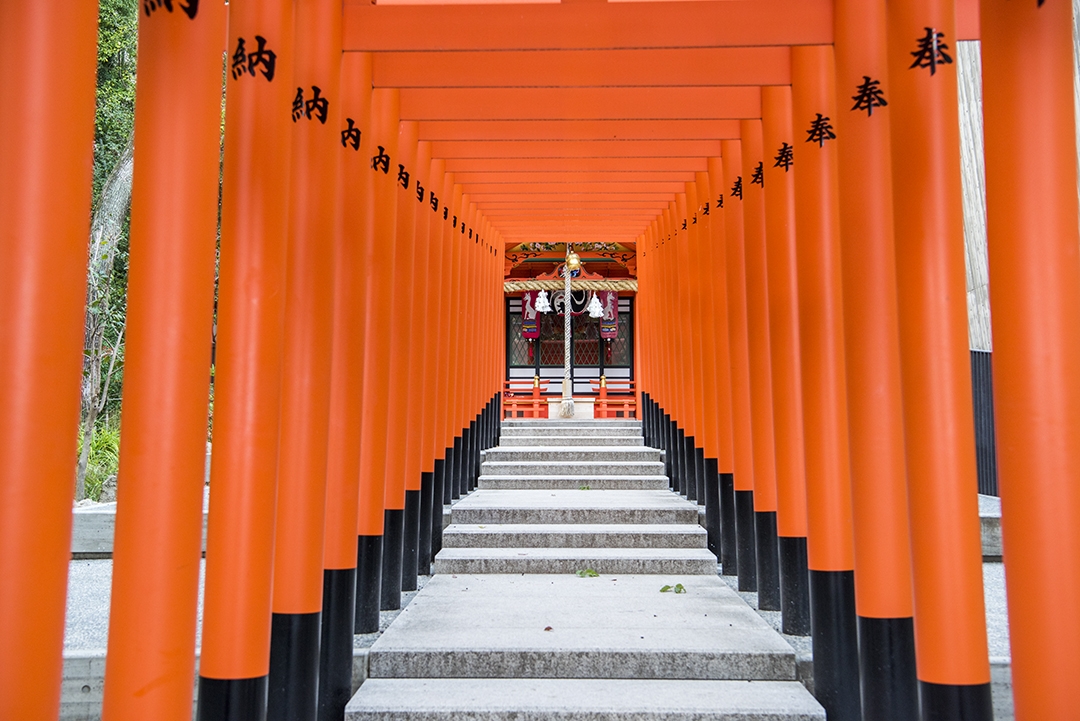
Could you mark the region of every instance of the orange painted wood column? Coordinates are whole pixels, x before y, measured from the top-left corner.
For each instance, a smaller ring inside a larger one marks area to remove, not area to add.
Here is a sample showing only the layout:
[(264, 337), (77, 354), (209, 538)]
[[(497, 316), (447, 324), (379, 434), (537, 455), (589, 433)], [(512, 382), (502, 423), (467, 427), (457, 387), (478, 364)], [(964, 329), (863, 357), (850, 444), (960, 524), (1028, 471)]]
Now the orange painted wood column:
[(365, 255), (367, 274), (365, 313), (365, 352), (361, 418), (374, 420), (370, 423), (362, 422), (360, 452), (360, 486), (358, 508), (357, 608), (354, 629), (357, 634), (378, 631), (382, 586), (384, 506), (387, 484), (387, 424), (390, 402), (391, 351), (390, 346), (391, 316), (385, 302), (393, 291), (397, 218), (396, 166), (391, 175), (391, 164), (397, 155), (400, 94), (397, 89), (380, 88), (372, 90), (371, 109), (371, 166), (373, 176), (374, 236), (370, 254)]
[[(701, 361), (695, 349), (694, 312), (695, 302), (690, 264), (691, 233), (689, 227), (688, 192), (676, 193), (676, 231), (678, 239), (676, 244), (677, 272), (675, 276), (679, 290), (678, 297), (677, 316), (682, 372), (680, 378), (685, 400), (684, 423), (686, 434), (683, 449), (685, 466), (683, 491), (689, 500), (700, 503), (703, 477), (698, 468), (697, 450), (702, 432), (699, 401), (701, 397), (700, 375)], [(692, 190), (692, 185), (686, 184), (686, 190)]]
[(918, 718), (906, 465), (904, 447), (890, 143), (891, 106), (888, 99), (888, 82), (885, 0), (838, 0), (836, 7), (837, 125), (842, 141), (837, 144), (844, 325), (853, 515), (856, 605), (860, 650), (863, 717), (893, 721)]
[(982, 576), (980, 526), (975, 490), (977, 483), (965, 282), (956, 64), (952, 63), (956, 40), (954, 3), (950, 0), (905, 0), (888, 4), (888, 39), (894, 205), (904, 211), (895, 213), (895, 235), (898, 240), (897, 269), (906, 448), (913, 561), (917, 663), (923, 718), (978, 720), (992, 718)]
[(727, 268), (728, 333), (731, 361), (731, 406), (736, 545), (736, 568), (740, 590), (753, 591), (757, 590), (755, 524), (755, 487), (750, 356), (748, 332), (746, 266), (744, 228), (744, 207), (742, 185), (742, 140), (724, 140), (721, 144), (723, 159), (721, 189), (725, 200), (723, 214)]
[(429, 162), (427, 176), (418, 212), (427, 218), (422, 221), (418, 219), (426, 234), (428, 275), (427, 301), (423, 311), (425, 368), (420, 382), (423, 398), (423, 429), (420, 436), (422, 460), (420, 536), (418, 554), (418, 574), (428, 575), (436, 550), (433, 546), (435, 536), (441, 534), (442, 506), (439, 474), (443, 449), (438, 427), (439, 401), (439, 379), (444, 363), (444, 325), (439, 312), (445, 301), (443, 289), (445, 274), (440, 219), (432, 211), (431, 197), (440, 198), (445, 180), (445, 160), (434, 159)]
[[(720, 335), (719, 324), (716, 318), (714, 298), (718, 291), (716, 278), (723, 275), (717, 272), (714, 243), (711, 230), (711, 191), (708, 172), (695, 173), (695, 181), (690, 189), (694, 191), (690, 227), (693, 240), (691, 270), (697, 298), (695, 345), (702, 369), (700, 399), (703, 429), (700, 459), (701, 464), (702, 492), (699, 502), (705, 505), (708, 546), (720, 561), (719, 454), (719, 427), (720, 404), (717, 377), (717, 347), (716, 338)], [(719, 293), (724, 292), (726, 284), (720, 283)], [(726, 338), (726, 322), (723, 326), (723, 337)]]
[(293, 3), (238, 0), (229, 4), (227, 53), (238, 56), (242, 46), (247, 62), (226, 76), (226, 122), (221, 215), (221, 233), (218, 290), (211, 500), (207, 532), (202, 646), (199, 664), (198, 719), (205, 721), (265, 716), (268, 681), (273, 559), (284, 334), (285, 280), (292, 122), (288, 111), (295, 94), (293, 82)]
[(0, 508), (0, 570), (5, 578), (0, 604), (0, 717), (15, 719), (55, 719), (59, 713), (67, 581), (70, 560), (75, 432), (78, 427), (93, 153), (98, 2), (83, 0), (61, 4), (7, 2), (0, 4), (0, 81), (20, 98), (21, 108), (0, 114), (0, 251), (5, 259), (6, 282), (0, 283), (0, 331), (10, 345), (0, 376), (0, 399), (6, 412), (0, 420), (0, 450), (5, 501)]
[(455, 288), (455, 279), (452, 273), (453, 257), (447, 225), (441, 216), (452, 201), (456, 185), (453, 173), (446, 173), (443, 178), (441, 189), (434, 201), (428, 201), (434, 215), (432, 227), (433, 241), (438, 243), (440, 256), (440, 300), (437, 310), (437, 326), (439, 353), (436, 406), (436, 431), (435, 444), (436, 454), (435, 477), (436, 489), (433, 504), (433, 560), (441, 546), (442, 510), (452, 500), (453, 488), (453, 428), (451, 422), (450, 383), (453, 352), (453, 332), (451, 322), (451, 310)]
[(1017, 719), (1065, 718), (1076, 711), (1078, 658), (1074, 648), (1080, 632), (1076, 607), (1080, 594), (1080, 491), (1074, 481), (1080, 447), (1080, 388), (1074, 375), (1080, 356), (1080, 273), (1077, 219), (1075, 112), (1070, 95), (1074, 65), (1069, 3), (1053, 2), (1023, 6), (986, 0), (981, 5), (989, 264), (994, 344), (994, 397), (998, 468), (1009, 609), (1013, 693)]
[(743, 211), (748, 343), (750, 367), (752, 438), (754, 477), (754, 511), (757, 585), (759, 608), (766, 610), (780, 610), (780, 579), (777, 531), (777, 469), (774, 430), (774, 415), (770, 343), (764, 190), (760, 184), (751, 182), (756, 172), (763, 172), (762, 125), (761, 120), (745, 120), (741, 122), (742, 174), (739, 184)]
[(190, 719), (194, 681), (194, 658), (202, 531), (217, 232), (221, 101), (221, 39), (225, 32), (226, 7), (208, 3), (195, 14), (158, 10), (140, 19), (135, 146), (138, 150), (132, 188), (130, 252), (122, 413), (124, 425), (120, 462), (103, 718)]
[(320, 717), (341, 716), (351, 695), (352, 652), (356, 599), (357, 536), (365, 329), (365, 307), (368, 277), (365, 261), (370, 254), (374, 236), (370, 130), (372, 55), (367, 53), (343, 53), (341, 72), (340, 144), (337, 151), (341, 158), (337, 213), (340, 225), (334, 252), (334, 297), (330, 413), (327, 472), (326, 515), (323, 556), (323, 592), (318, 705)]
[(795, 185), (798, 289), (805, 446), (808, 535), (808, 559), (814, 654), (815, 695), (831, 717), (862, 721), (859, 676), (859, 648), (856, 625), (852, 514), (842, 286), (836, 139), (820, 131), (837, 116), (834, 57), (831, 45), (794, 47), (792, 51), (792, 120), (797, 137)]
[(776, 475), (778, 506), (777, 519), (781, 605), (784, 633), (808, 635), (810, 630), (806, 540), (807, 536), (804, 433), (796, 263), (796, 243), (794, 183), (794, 168), (787, 162), (785, 148), (791, 148), (794, 140), (791, 117), (791, 90), (789, 86), (770, 86), (762, 89), (763, 138), (763, 181), (765, 200), (769, 323), (776, 459)]
[(393, 178), (396, 197), (396, 225), (394, 239), (394, 270), (388, 296), (383, 296), (390, 306), (384, 309), (390, 318), (389, 334), (383, 340), (390, 345), (389, 404), (386, 418), (387, 438), (385, 477), (382, 591), (381, 610), (395, 610), (401, 608), (401, 600), (405, 523), (406, 483), (406, 460), (409, 419), (409, 364), (413, 290), (416, 267), (415, 212), (406, 183), (411, 187), (410, 169), (416, 166), (418, 127), (417, 121), (400, 121), (397, 152), (391, 159), (389, 176)]
[(420, 539), (420, 523), (422, 499), (422, 469), (425, 455), (422, 436), (424, 429), (427, 363), (430, 356), (428, 347), (418, 330), (425, 328), (425, 315), (428, 304), (429, 270), (430, 254), (428, 234), (429, 213), (423, 212), (423, 195), (428, 181), (431, 159), (430, 142), (421, 141), (416, 144), (416, 155), (411, 167), (405, 170), (410, 173), (407, 187), (400, 201), (413, 217), (414, 259), (410, 294), (409, 317), (404, 327), (410, 330), (406, 379), (399, 392), (404, 401), (406, 441), (404, 460), (405, 502), (404, 535), (401, 591), (415, 591), (417, 587)]
[(712, 292), (714, 340), (715, 355), (717, 439), (718, 445), (718, 505), (720, 520), (720, 562), (728, 575), (737, 575), (737, 544), (734, 480), (735, 455), (733, 434), (732, 351), (730, 343), (729, 292), (726, 221), (727, 190), (724, 181), (724, 163), (722, 157), (710, 157), (708, 161), (706, 208), (709, 212), (707, 225), (713, 256)]
[(456, 219), (463, 201), (467, 200), (459, 183), (455, 183), (449, 206), (444, 207), (443, 213), (446, 242), (450, 250), (450, 277), (452, 281), (452, 293), (449, 299), (450, 361), (447, 392), (448, 398), (448, 437), (447, 444), (451, 451), (452, 458), (449, 464), (451, 493), (451, 499), (456, 501), (461, 495), (462, 444), (461, 379), (463, 366), (462, 355), (464, 344), (462, 336), (465, 327), (461, 321), (463, 310), (463, 294), (466, 287), (463, 276), (462, 244), (456, 231)]
[(333, 0), (298, 0), (294, 7), (295, 51), (292, 83), (296, 90), (291, 109), (293, 147), (290, 172), (289, 229), (286, 274), (285, 333), (281, 418), (282, 442), (279, 446), (269, 689), (267, 721), (313, 721), (317, 711), (323, 575), (323, 557), (330, 408), (330, 378), (333, 341), (334, 259), (339, 242), (336, 204), (340, 187), (341, 137), (340, 133), (341, 5)]

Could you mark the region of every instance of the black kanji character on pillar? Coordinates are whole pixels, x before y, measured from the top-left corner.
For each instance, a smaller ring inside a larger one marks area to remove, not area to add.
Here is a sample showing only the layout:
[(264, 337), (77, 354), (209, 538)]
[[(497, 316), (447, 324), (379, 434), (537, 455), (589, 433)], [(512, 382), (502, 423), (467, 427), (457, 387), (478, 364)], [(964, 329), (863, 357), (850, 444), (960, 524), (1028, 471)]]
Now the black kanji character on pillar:
[(418, 180), (416, 183), (416, 191), (418, 202), (423, 203), (424, 201), (424, 194), (425, 190)]
[(256, 35), (257, 48), (248, 55), (248, 71), (250, 75), (254, 77), (257, 69), (261, 67), (261, 71), (267, 81), (273, 81), (275, 73), (277, 56), (275, 52), (266, 48), (267, 41), (263, 36)]
[(692, 218), (692, 224), (697, 224), (698, 220), (696, 213)]
[(325, 124), (328, 117), (328, 99), (321, 97), (321, 88), (313, 85), (312, 88), (313, 94), (312, 99), (305, 101), (305, 114), (308, 119), (311, 119), (314, 112), (321, 124)]
[(453, 217), (452, 227), (455, 229), (457, 228), (458, 220), (458, 218), (455, 214)]
[(683, 219), (681, 227), (682, 230), (687, 230), (687, 219)]
[(385, 151), (384, 146), (378, 146), (379, 154), (372, 158), (372, 169), (377, 171), (381, 169), (384, 174), (388, 174), (388, 171), (391, 158)]
[[(443, 217), (444, 221), (449, 219), (449, 210), (447, 206), (444, 206), (443, 211)], [(455, 215), (455, 219), (456, 221), (456, 217)]]
[(355, 121), (351, 118), (346, 118), (347, 122), (347, 128), (341, 131), (341, 142), (344, 147), (353, 146), (354, 150), (359, 150), (361, 138), (361, 130), (355, 126)]
[(296, 95), (292, 104), (292, 119), (295, 124), (304, 114), (304, 92), (302, 87), (298, 87)]
[(433, 192), (429, 194), (430, 202), (433, 211), (437, 212), (439, 208), (439, 199)]
[[(159, 8), (163, 8), (171, 13), (174, 9), (174, 0), (144, 0), (144, 12), (148, 17)], [(186, 2), (177, 3), (180, 9), (187, 15), (189, 19), (194, 19), (198, 12), (199, 0), (186, 0)]]
[(763, 187), (764, 183), (763, 178), (763, 162), (759, 162), (755, 169), (751, 179), (751, 184), (757, 184)]
[(793, 164), (793, 146), (790, 146), (785, 140), (774, 159), (776, 161), (773, 167), (783, 168), (787, 173)]
[[(702, 210), (702, 214), (706, 216), (710, 215), (710, 203), (706, 202)], [(717, 207), (723, 207), (721, 206), (717, 205), (719, 206)]]
[(401, 164), (398, 165), (399, 171), (397, 176), (397, 180), (403, 188), (407, 190), (409, 186), (410, 178), (410, 174), (405, 170), (405, 166)]
[(247, 61), (248, 57), (244, 38), (239, 37), (237, 47), (231, 59), (231, 73), (233, 78), (237, 79), (247, 71)]
[(857, 87), (857, 95), (851, 97), (856, 101), (851, 110), (856, 111), (865, 110), (870, 117), (874, 107), (883, 107), (889, 105), (880, 88), (880, 80), (873, 80), (868, 76), (864, 76), (864, 82)]
[(825, 141), (837, 138), (830, 123), (830, 119), (817, 112), (816, 117), (812, 122), (810, 129), (806, 131), (808, 135), (806, 142), (817, 142), (819, 147), (823, 147)]
[(466, 225), (465, 227), (464, 222), (463, 220), (460, 227), (460, 231), (463, 236), (464, 236), (466, 231)]
[(738, 175), (731, 190), (731, 196), (741, 200), (743, 198), (742, 181), (742, 177)]
[(949, 49), (948, 45), (942, 41), (945, 33), (937, 32), (933, 27), (925, 27), (926, 34), (918, 40), (918, 49), (910, 53), (915, 59), (909, 69), (930, 67), (930, 75), (935, 75), (937, 64), (950, 64), (954, 61), (945, 51)]
[(471, 240), (473, 237), (473, 230), (470, 228), (468, 232), (468, 236)]
[[(717, 199), (716, 204), (717, 209), (724, 209), (724, 198), (723, 194), (720, 194)], [(741, 186), (741, 177), (739, 180)]]

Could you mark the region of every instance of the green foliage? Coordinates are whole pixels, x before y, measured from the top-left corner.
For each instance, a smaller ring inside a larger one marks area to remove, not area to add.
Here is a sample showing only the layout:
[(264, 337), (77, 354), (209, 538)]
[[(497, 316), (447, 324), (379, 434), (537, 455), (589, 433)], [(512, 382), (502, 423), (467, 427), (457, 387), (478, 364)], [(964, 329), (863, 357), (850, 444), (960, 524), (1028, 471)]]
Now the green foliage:
[(590, 577), (598, 577), (599, 575), (595, 570), (591, 569), (582, 569), (577, 571), (576, 570), (576, 575), (583, 578)]
[[(100, 499), (103, 485), (106, 479), (117, 474), (119, 463), (120, 429), (118, 424), (105, 421), (98, 424), (92, 437), (88, 459), (86, 475), (86, 497), (96, 501)], [(81, 454), (83, 438), (80, 432), (78, 440), (79, 451)]]
[(95, 122), (94, 191), (95, 207), (103, 184), (125, 148), (133, 126), (134, 118), (136, 68), (139, 7), (138, 0), (101, 0), (99, 8), (98, 62), (97, 69), (97, 106)]
[(682, 594), (686, 593), (686, 589), (682, 583), (678, 583), (673, 586), (669, 585), (665, 585), (660, 589), (660, 593), (673, 592), (676, 594)]
[(583, 485), (579, 487), (579, 490), (588, 491), (586, 490), (591, 490), (591, 487), (588, 485)]

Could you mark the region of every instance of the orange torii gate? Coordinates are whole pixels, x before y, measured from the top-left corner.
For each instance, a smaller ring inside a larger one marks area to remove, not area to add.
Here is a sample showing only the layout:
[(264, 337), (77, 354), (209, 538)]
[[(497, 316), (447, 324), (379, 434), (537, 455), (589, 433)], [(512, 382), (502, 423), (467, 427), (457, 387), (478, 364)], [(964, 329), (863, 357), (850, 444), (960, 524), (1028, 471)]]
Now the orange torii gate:
[[(1000, 469), (1017, 717), (1068, 718), (1080, 664), (1080, 491), (1068, 481), (1080, 454), (1080, 306), (1070, 4), (1064, 0), (727, 0), (453, 5), (335, 0), (145, 0), (141, 21), (125, 423), (104, 718), (182, 719), (190, 716), (219, 151), (221, 39), (226, 33), (227, 79), (214, 460), (198, 714), (201, 720), (255, 719), (268, 718), (339, 719), (349, 694), (352, 634), (377, 629), (379, 608), (393, 608), (440, 548), (441, 505), (473, 488), (481, 448), (495, 443), (503, 374), (502, 254), (519, 242), (617, 242), (638, 252), (637, 376), (648, 441), (666, 447), (676, 489), (706, 505), (711, 547), (765, 607), (781, 608), (787, 631), (813, 634), (816, 693), (832, 719), (914, 719), (974, 720), (991, 718), (981, 583), (964, 296), (954, 41), (981, 38)], [(0, 514), (0, 718), (55, 719), (58, 708), (91, 151), (94, 1), (47, 4), (16, 0), (0, 4), (0, 80), (23, 93), (30, 112), (0, 114), (0, 248), (12, 271), (0, 290), (0, 329), (12, 352), (0, 375), (0, 454), (7, 501)], [(1051, 617), (1038, 604), (1046, 597), (1062, 609)]]

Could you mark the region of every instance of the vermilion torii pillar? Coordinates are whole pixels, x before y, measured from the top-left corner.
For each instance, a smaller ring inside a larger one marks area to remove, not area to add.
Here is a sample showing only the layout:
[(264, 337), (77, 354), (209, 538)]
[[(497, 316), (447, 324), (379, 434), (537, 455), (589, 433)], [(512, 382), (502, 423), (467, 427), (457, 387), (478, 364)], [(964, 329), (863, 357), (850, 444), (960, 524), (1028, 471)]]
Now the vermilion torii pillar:
[(140, 19), (135, 144), (139, 154), (133, 178), (123, 403), (124, 439), (121, 449), (103, 719), (145, 718), (187, 720), (191, 717), (200, 561), (218, 216), (221, 92), (221, 38), (225, 33), (226, 7), (209, 3), (195, 15), (158, 11)]
[(845, 371), (836, 139), (819, 131), (822, 121), (837, 117), (833, 48), (823, 45), (792, 48), (792, 105), (797, 165), (795, 177), (798, 288), (805, 445), (811, 623), (814, 646), (815, 694), (833, 721), (862, 721), (856, 623), (848, 416)]
[(215, 385), (214, 448), (211, 469), (211, 509), (208, 519), (203, 634), (199, 671), (198, 710), (199, 721), (222, 721), (233, 718), (261, 718), (265, 715), (269, 665), (271, 594), (281, 388), (289, 173), (292, 122), (287, 112), (296, 91), (292, 83), (292, 3), (237, 0), (229, 4), (229, 52), (234, 53), (242, 45), (257, 53), (257, 35), (277, 57), (272, 74), (267, 64), (256, 64), (255, 71), (227, 75), (226, 100), (229, 120), (225, 132)]
[(734, 469), (735, 526), (737, 542), (736, 558), (739, 591), (755, 591), (757, 587), (754, 501), (756, 478), (754, 464), (750, 356), (748, 347), (746, 265), (745, 260), (741, 140), (724, 140), (721, 146), (724, 159), (722, 182), (725, 204), (723, 215), (727, 269), (727, 289), (731, 370), (731, 404)]
[(1052, 0), (1029, 5), (987, 0), (982, 3), (983, 108), (985, 120), (989, 268), (994, 346), (994, 399), (1012, 659), (1012, 684), (1017, 719), (1065, 718), (1076, 713), (1076, 686), (1080, 663), (1075, 644), (1080, 635), (1080, 488), (1075, 481), (1080, 451), (1080, 386), (1075, 375), (1080, 359), (1080, 243), (1077, 226), (1076, 122), (1072, 97), (1074, 67), (1070, 3)]
[(992, 718), (989, 666), (982, 581), (980, 529), (976, 493), (977, 481), (965, 287), (956, 66), (953, 62), (956, 35), (954, 3), (950, 0), (904, 0), (888, 3), (888, 39), (894, 205), (905, 209), (895, 214), (895, 227), (906, 455), (913, 559), (917, 664), (923, 720), (982, 720)]
[(331, 363), (331, 387), (327, 469), (326, 522), (324, 537), (318, 711), (320, 721), (340, 720), (352, 692), (353, 634), (356, 599), (357, 530), (362, 412), (366, 296), (369, 273), (367, 258), (373, 251), (373, 213), (370, 126), (372, 55), (367, 53), (345, 53), (341, 60), (339, 132), (340, 178), (337, 209), (340, 240), (334, 250), (334, 274), (333, 345)]
[(299, 0), (295, 5), (295, 50), (293, 81), (296, 91), (291, 109), (293, 150), (290, 169), (289, 236), (287, 256), (284, 358), (278, 476), (278, 502), (275, 533), (274, 579), (268, 712), (268, 721), (315, 721), (317, 704), (323, 577), (323, 558), (334, 297), (334, 260), (339, 242), (336, 202), (339, 194), (340, 128), (341, 6), (333, 0)]
[(792, 145), (791, 104), (791, 86), (770, 86), (762, 89), (763, 169), (751, 178), (751, 186), (757, 181), (763, 182), (765, 206), (768, 304), (776, 458), (777, 520), (783, 629), (787, 633), (805, 635), (810, 633), (808, 582), (806, 566), (806, 501), (801, 364), (799, 353), (798, 290), (795, 253), (796, 242), (793, 169), (781, 160), (784, 146)]
[(16, 719), (56, 718), (59, 710), (65, 606), (71, 538), (75, 430), (78, 423), (94, 129), (97, 1), (58, 3), (0, 2), (0, 84), (19, 94), (21, 108), (0, 114), (0, 250), (5, 258), (5, 281), (0, 284), (0, 331), (11, 347), (0, 372), (0, 457), (5, 458), (1, 477), (6, 496), (0, 508), (0, 571), (5, 580), (0, 599), (0, 717)]
[(837, 125), (843, 142), (837, 143), (846, 366), (853, 515), (856, 607), (858, 623), (863, 715), (867, 720), (904, 721), (918, 717), (906, 466), (904, 447), (890, 143), (890, 117), (885, 0), (836, 0)]
[[(400, 95), (398, 90), (379, 88), (372, 91), (371, 112), (371, 158), (369, 162), (373, 173), (374, 237), (371, 253), (366, 256), (369, 270), (365, 308), (365, 349), (362, 418), (386, 418), (389, 406), (390, 347), (388, 341), (391, 325), (389, 312), (384, 303), (392, 290), (394, 271), (394, 243), (396, 228), (396, 175), (390, 176), (390, 165), (397, 152)], [(356, 613), (354, 630), (357, 634), (378, 631), (382, 584), (384, 509), (387, 440), (385, 423), (361, 423), (361, 455), (358, 527)]]
[(744, 246), (748, 340), (750, 366), (752, 438), (754, 477), (753, 488), (758, 605), (761, 610), (780, 610), (779, 552), (777, 548), (777, 492), (772, 379), (769, 322), (767, 265), (766, 261), (764, 193), (761, 185), (751, 182), (763, 163), (762, 140), (762, 124), (760, 120), (743, 120), (741, 126), (742, 174), (738, 184), (742, 200), (744, 224)]
[(733, 433), (732, 350), (730, 342), (729, 293), (725, 199), (727, 194), (724, 182), (724, 166), (722, 158), (714, 156), (707, 160), (706, 192), (704, 201), (709, 211), (707, 227), (709, 231), (708, 241), (712, 246), (714, 274), (710, 293), (713, 306), (716, 386), (715, 410), (718, 427), (718, 500), (721, 538), (720, 543), (721, 561), (725, 574), (734, 575), (737, 571), (737, 543), (734, 486), (735, 453)]

